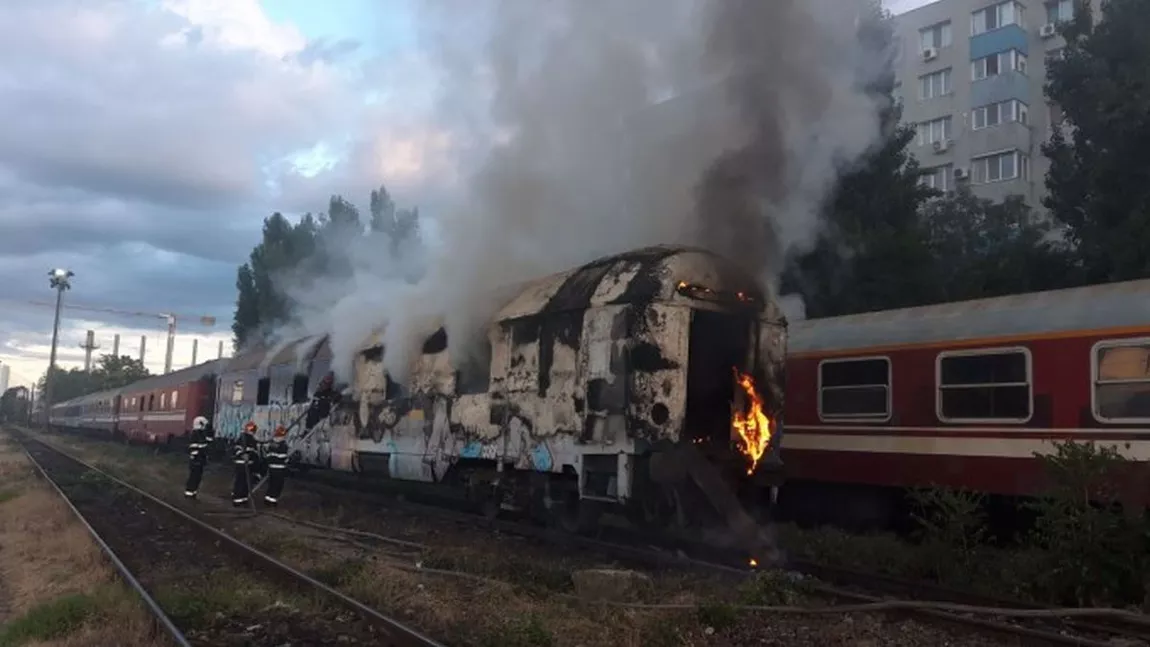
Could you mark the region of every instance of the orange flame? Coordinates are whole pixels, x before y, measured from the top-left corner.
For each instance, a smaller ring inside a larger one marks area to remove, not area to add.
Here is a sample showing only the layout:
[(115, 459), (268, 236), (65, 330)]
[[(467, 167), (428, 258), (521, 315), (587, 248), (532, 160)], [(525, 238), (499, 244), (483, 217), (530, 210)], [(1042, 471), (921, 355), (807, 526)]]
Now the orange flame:
[(736, 381), (743, 390), (749, 405), (747, 412), (738, 411), (734, 413), (732, 424), (739, 437), (739, 450), (750, 459), (751, 464), (747, 471), (748, 475), (752, 474), (766, 451), (771, 438), (771, 429), (769, 419), (763, 410), (763, 403), (756, 390), (753, 378), (748, 374), (741, 373), (736, 367), (734, 371)]

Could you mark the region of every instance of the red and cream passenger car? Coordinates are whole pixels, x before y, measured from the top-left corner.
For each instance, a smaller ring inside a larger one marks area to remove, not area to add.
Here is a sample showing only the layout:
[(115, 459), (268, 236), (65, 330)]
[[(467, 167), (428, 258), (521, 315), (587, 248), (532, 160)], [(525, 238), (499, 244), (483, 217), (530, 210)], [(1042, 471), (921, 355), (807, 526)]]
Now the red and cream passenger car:
[[(1150, 460), (1150, 280), (1136, 281), (806, 321), (792, 324), (789, 336), (785, 433), (781, 444), (788, 480), (782, 491), (834, 493), (840, 505), (874, 513), (875, 494), (909, 487), (941, 485), (1013, 497), (1037, 494), (1044, 486), (1044, 473), (1034, 453), (1052, 453), (1054, 441), (1070, 439), (1110, 444), (1136, 461)], [(1126, 494), (1150, 503), (1150, 478), (1137, 477), (1128, 481)], [(1137, 472), (1150, 474), (1144, 463)]]
[(163, 375), (150, 377), (123, 388), (120, 392), (117, 432), (130, 441), (146, 443), (166, 443), (185, 437), (195, 416), (204, 416), (211, 421), (214, 411), (215, 379), (221, 360), (215, 360)]

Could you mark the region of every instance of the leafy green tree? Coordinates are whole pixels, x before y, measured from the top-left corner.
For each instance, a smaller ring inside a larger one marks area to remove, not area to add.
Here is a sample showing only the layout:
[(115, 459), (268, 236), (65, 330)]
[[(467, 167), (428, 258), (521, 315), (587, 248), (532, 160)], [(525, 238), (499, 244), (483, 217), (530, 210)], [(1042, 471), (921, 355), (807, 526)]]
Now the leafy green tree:
[[(76, 368), (66, 370), (56, 366), (52, 366), (53, 384), (53, 404), (99, 391), (125, 386), (149, 376), (149, 372), (140, 360), (124, 355), (117, 357), (107, 354), (101, 355), (91, 372)], [(37, 383), (38, 398), (44, 399), (47, 376), (47, 371)]]
[(17, 386), (6, 389), (0, 397), (0, 422), (23, 424), (28, 422), (30, 402), (30, 395), (27, 388), (23, 386)]
[(883, 71), (869, 82), (868, 91), (891, 99), (880, 115), (882, 132), (886, 134), (880, 145), (840, 178), (824, 212), (825, 226), (811, 250), (789, 256), (782, 279), (783, 293), (798, 292), (803, 297), (808, 317), (818, 317), (905, 306), (925, 302), (934, 298), (932, 277), (922, 269), (931, 267), (930, 251), (919, 218), (919, 209), (934, 192), (920, 185), (921, 170), (907, 148), (915, 136), (913, 126), (899, 125), (901, 106), (892, 98), (895, 85), (892, 17), (876, 3), (872, 15), (860, 23), (859, 37), (866, 49), (885, 57)]
[(1071, 255), (1052, 232), (1051, 224), (1034, 213), (1021, 196), (1010, 196), (1000, 203), (974, 196), (967, 183), (961, 183), (956, 191), (927, 203), (923, 210), (923, 222), (934, 268), (931, 274), (937, 285), (936, 300), (953, 301), (1011, 294), (1063, 287), (1071, 280)]
[(316, 253), (318, 224), (310, 215), (306, 215), (294, 225), (278, 212), (264, 220), (262, 240), (251, 252), (248, 261), (237, 270), (237, 301), (233, 324), (236, 348), (263, 341), (276, 327), (289, 321), (291, 314), (291, 301), (278, 284), (276, 279), (296, 269), (302, 260), (312, 258)]
[(1049, 63), (1046, 87), (1047, 98), (1061, 110), (1064, 120), (1041, 150), (1052, 160), (1046, 179), (1048, 195), (1043, 202), (1055, 220), (1066, 226), (1068, 238), (1081, 260), (1082, 278), (1091, 283), (1150, 277), (1150, 100), (1150, 39), (1145, 35), (1150, 22), (1150, 3), (1145, 0), (1110, 0), (1103, 2), (1103, 19), (1096, 24), (1088, 3), (1076, 2), (1076, 18), (1060, 27), (1066, 43), (1062, 58)]
[(418, 245), (420, 241), (419, 215), (418, 208), (404, 209), (398, 209), (384, 186), (380, 185), (380, 189), (371, 191), (370, 206), (371, 215), (370, 230), (387, 236), (389, 240), (389, 252), (393, 258), (399, 258), (403, 247), (410, 245)]

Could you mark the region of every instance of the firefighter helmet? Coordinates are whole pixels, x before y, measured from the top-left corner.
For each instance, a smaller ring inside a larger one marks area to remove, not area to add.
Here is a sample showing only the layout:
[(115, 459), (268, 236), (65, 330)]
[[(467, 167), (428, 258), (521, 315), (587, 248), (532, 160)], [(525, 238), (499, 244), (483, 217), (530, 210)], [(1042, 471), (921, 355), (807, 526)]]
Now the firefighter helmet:
[(282, 437), (287, 435), (287, 431), (285, 427), (280, 425), (275, 428), (274, 433), (274, 437)]
[(202, 416), (198, 416), (194, 418), (192, 426), (193, 431), (202, 431), (206, 429), (208, 422), (206, 418)]
[(258, 429), (257, 424), (249, 420), (244, 426), (244, 433), (250, 433), (254, 434)]

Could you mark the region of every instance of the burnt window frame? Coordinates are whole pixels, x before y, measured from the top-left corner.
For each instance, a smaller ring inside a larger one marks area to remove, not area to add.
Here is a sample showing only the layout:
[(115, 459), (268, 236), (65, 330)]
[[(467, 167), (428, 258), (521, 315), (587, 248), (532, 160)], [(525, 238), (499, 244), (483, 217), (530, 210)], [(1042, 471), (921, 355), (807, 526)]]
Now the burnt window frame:
[[(824, 359), (819, 361), (816, 368), (817, 399), (816, 403), (817, 413), (820, 422), (829, 423), (847, 422), (864, 423), (882, 423), (889, 422), (893, 416), (893, 365), (889, 355), (867, 355), (867, 356)], [(838, 364), (879, 360), (884, 361), (887, 369), (887, 379), (884, 387), (886, 391), (886, 410), (884, 414), (824, 414), (823, 407), (823, 393), (825, 388), (833, 389), (868, 388), (879, 386), (878, 384), (861, 384), (846, 386), (823, 387), (823, 366), (827, 364)]]
[[(1098, 422), (1104, 424), (1144, 424), (1150, 422), (1150, 416), (1142, 417), (1104, 417), (1099, 410), (1098, 393), (1101, 382), (1099, 375), (1101, 351), (1111, 348), (1132, 347), (1145, 347), (1150, 348), (1150, 337), (1133, 337), (1129, 338), (1111, 338), (1098, 341), (1091, 348), (1090, 357), (1091, 371), (1090, 394), (1091, 410), (1093, 418)], [(1107, 380), (1105, 384), (1121, 384), (1150, 383), (1150, 377), (1143, 380)]]
[(311, 398), (310, 393), (310, 376), (306, 373), (294, 373), (292, 377), (291, 386), (291, 390), (289, 394), (290, 404), (301, 404), (309, 402)]
[(257, 385), (255, 406), (268, 406), (271, 402), (271, 379), (270, 375), (264, 375), (257, 378)]
[(228, 402), (233, 405), (241, 404), (244, 402), (245, 388), (244, 379), (231, 379), (231, 387)]
[[(1034, 383), (1033, 358), (1030, 349), (1024, 346), (1010, 346), (1008, 347), (984, 347), (938, 352), (935, 358), (935, 408), (936, 418), (940, 423), (960, 425), (987, 425), (1002, 424), (1025, 425), (1034, 417)], [(1026, 417), (1017, 418), (975, 418), (951, 417), (943, 415), (943, 389), (950, 389), (1000, 387), (1016, 387), (1027, 386), (1028, 404)], [(955, 357), (969, 357), (1003, 355), (1013, 355), (1020, 354), (1024, 357), (1025, 382), (1001, 382), (954, 385), (944, 385), (942, 381), (942, 364), (945, 359)]]

